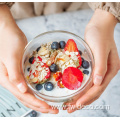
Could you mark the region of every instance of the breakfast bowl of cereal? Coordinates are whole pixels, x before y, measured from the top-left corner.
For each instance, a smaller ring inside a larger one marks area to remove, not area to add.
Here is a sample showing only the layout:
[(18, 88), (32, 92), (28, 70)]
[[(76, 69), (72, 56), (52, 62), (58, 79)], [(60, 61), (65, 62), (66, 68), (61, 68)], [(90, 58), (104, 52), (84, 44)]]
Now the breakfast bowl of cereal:
[(84, 94), (86, 90), (90, 88), (92, 84), (92, 76), (94, 64), (94, 60), (93, 55), (89, 47), (85, 41), (83, 39), (76, 35), (72, 33), (65, 31), (51, 31), (49, 32), (43, 33), (39, 35), (29, 42), (25, 48), (25, 49), (22, 60), (22, 66), (23, 72), (26, 82), (28, 86), (38, 98), (42, 99), (49, 102), (58, 103), (65, 102), (76, 99)]

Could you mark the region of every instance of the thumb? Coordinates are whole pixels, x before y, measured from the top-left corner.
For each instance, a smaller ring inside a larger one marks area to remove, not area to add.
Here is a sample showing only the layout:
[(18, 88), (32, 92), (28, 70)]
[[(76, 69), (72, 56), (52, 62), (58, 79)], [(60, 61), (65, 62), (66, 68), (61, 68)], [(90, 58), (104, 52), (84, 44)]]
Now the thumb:
[(105, 75), (107, 71), (107, 62), (108, 56), (107, 52), (106, 52), (103, 50), (98, 48), (98, 50), (97, 48), (94, 52), (95, 63), (94, 72), (93, 81), (95, 85), (101, 85)]
[(22, 73), (21, 71), (20, 60), (15, 59), (17, 58), (8, 59), (10, 60), (10, 62), (6, 64), (7, 69), (9, 77), (10, 82), (16, 86), (19, 90), (20, 92), (25, 93), (27, 90), (27, 86)]

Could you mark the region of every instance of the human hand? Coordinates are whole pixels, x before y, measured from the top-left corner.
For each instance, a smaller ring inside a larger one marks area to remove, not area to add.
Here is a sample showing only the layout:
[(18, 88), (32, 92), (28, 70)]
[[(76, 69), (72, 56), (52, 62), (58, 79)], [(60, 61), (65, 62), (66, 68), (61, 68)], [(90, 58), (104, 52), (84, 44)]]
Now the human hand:
[(45, 102), (36, 98), (32, 92), (32, 91), (29, 90), (24, 80), (24, 79), (21, 68), (21, 61), (24, 50), (25, 45), (27, 44), (27, 40), (25, 36), (21, 30), (19, 29), (14, 20), (10, 12), (9, 8), (5, 5), (0, 5), (0, 85), (1, 85), (7, 89), (14, 95), (26, 106), (37, 111), (39, 111), (43, 113), (51, 113), (55, 114), (58, 113), (58, 110), (54, 110)]
[[(113, 15), (105, 11), (101, 10), (97, 9), (99, 10), (96, 10), (91, 20), (87, 26), (85, 32), (85, 41), (87, 42), (91, 49), (93, 53), (95, 61), (94, 71), (93, 78), (93, 86), (82, 96), (76, 101), (73, 101), (65, 104), (70, 106), (67, 109), (70, 114), (79, 108), (80, 110), (80, 106), (88, 105), (98, 99), (105, 89), (112, 79), (117, 73), (120, 68), (120, 63), (118, 54), (116, 46), (114, 40), (114, 28), (117, 22)], [(72, 107), (73, 105), (75, 109), (71, 109)]]

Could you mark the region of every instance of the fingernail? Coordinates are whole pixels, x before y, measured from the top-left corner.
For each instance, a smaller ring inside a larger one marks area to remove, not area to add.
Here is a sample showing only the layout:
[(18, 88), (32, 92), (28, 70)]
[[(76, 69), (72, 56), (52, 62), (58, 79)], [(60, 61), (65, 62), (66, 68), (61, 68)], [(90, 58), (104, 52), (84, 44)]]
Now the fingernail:
[(25, 93), (26, 91), (26, 87), (22, 84), (24, 83), (21, 83), (17, 85), (18, 88), (20, 92)]
[(97, 85), (101, 85), (103, 78), (102, 76), (96, 75), (94, 80), (94, 84)]

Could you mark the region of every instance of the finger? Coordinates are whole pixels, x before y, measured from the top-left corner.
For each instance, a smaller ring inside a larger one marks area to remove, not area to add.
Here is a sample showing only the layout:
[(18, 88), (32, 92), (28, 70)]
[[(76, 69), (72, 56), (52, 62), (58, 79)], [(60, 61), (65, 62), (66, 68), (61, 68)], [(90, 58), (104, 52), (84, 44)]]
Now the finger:
[(22, 75), (20, 64), (21, 64), (19, 59), (21, 59), (16, 57), (18, 56), (9, 56), (9, 62), (8, 60), (6, 64), (5, 62), (5, 64), (7, 68), (8, 73), (10, 82), (18, 88), (20, 92), (25, 93), (27, 90), (27, 86), (24, 79), (23, 74)]
[[(100, 94), (98, 92), (98, 97), (96, 94), (96, 98), (93, 94), (92, 98), (88, 99), (90, 98), (85, 97), (84, 98), (85, 94), (82, 99), (81, 97), (79, 101), (78, 100), (76, 104), (73, 104), (73, 106), (77, 106), (73, 108), (75, 109), (68, 108), (68, 113), (72, 113), (77, 110), (79, 110), (83, 108), (87, 105), (89, 105), (99, 98)], [(104, 85), (105, 87), (107, 83), (108, 84), (110, 79), (111, 79), (114, 77), (110, 74), (109, 73), (111, 73), (111, 71), (110, 71), (108, 72), (108, 76), (106, 76), (104, 81), (105, 82)], [(104, 90), (103, 88), (102, 92)], [(92, 96), (87, 96), (90, 97)], [(82, 101), (83, 99), (83, 103)], [(95, 85), (95, 87), (96, 87), (96, 86)], [(90, 91), (89, 90), (89, 92), (90, 92)]]
[(107, 70), (107, 65), (108, 55), (107, 51), (105, 54), (105, 51), (101, 50), (103, 48), (98, 48), (98, 49), (94, 51), (95, 64), (94, 71), (93, 81), (94, 85), (101, 85)]
[(74, 102), (70, 102), (66, 103), (67, 108), (66, 108), (68, 113), (71, 113), (77, 110), (76, 101), (72, 101)]
[(43, 108), (47, 108), (45, 109), (49, 108), (49, 105), (45, 102), (36, 98), (30, 90), (27, 90), (29, 91), (25, 93), (21, 93), (16, 87), (17, 86), (15, 86), (8, 80), (8, 76), (6, 76), (7, 72), (7, 71), (4, 65), (0, 62), (0, 68), (3, 68), (1, 69), (0, 70), (0, 76), (1, 80), (0, 81), (1, 85), (7, 89), (12, 93), (20, 100), (25, 102), (33, 106), (40, 108), (40, 107)]
[(71, 105), (72, 106), (68, 107), (67, 111), (69, 112), (67, 113), (71, 113), (77, 110), (78, 109), (82, 109), (83, 107), (83, 106), (87, 105), (90, 101), (94, 101), (97, 96), (101, 93), (100, 88), (99, 86), (94, 85), (93, 87), (89, 89), (87, 93), (86, 93), (79, 99), (78, 99), (76, 103)]
[(49, 111), (48, 110), (39, 108), (31, 105), (23, 101), (20, 102), (26, 106), (26, 107), (31, 109), (37, 111), (44, 113), (48, 113)]
[(38, 108), (48, 109), (49, 107), (49, 105), (45, 102), (41, 100), (36, 98), (33, 93), (29, 90), (25, 93), (18, 92), (20, 91), (15, 89), (17, 88), (13, 87), (15, 86), (9, 85), (11, 86), (7, 86), (7, 89), (15, 95), (18, 99), (27, 103), (30, 105), (34, 106)]
[(50, 105), (49, 113), (54, 114), (58, 114), (59, 112), (60, 111), (56, 108), (53, 109)]
[(102, 85), (101, 86), (97, 86), (95, 85), (87, 91), (87, 93), (80, 98), (76, 103), (76, 106), (83, 105), (87, 105), (85, 104), (92, 102), (90, 101), (94, 101), (99, 98), (97, 97), (100, 96), (105, 89), (107, 85), (108, 85), (110, 81), (114, 76), (112, 73), (114, 72), (110, 69), (111, 70), (107, 71), (105, 78)]
[[(38, 108), (49, 109), (50, 108), (48, 104), (45, 102), (39, 99), (38, 99), (29, 91), (25, 93), (22, 93), (18, 91), (15, 93), (14, 92), (15, 95), (18, 99), (27, 103)], [(18, 92), (19, 92), (19, 93), (18, 94)]]
[(24, 94), (20, 92), (17, 90), (16, 91), (16, 87), (12, 84), (10, 84), (12, 83), (8, 81), (7, 71), (4, 65), (0, 62), (0, 67), (1, 69), (2, 67), (2, 71), (0, 68), (0, 79), (1, 78), (3, 82), (2, 81), (2, 86), (9, 90), (11, 92), (21, 101), (27, 104), (27, 106), (28, 104), (30, 108), (36, 108), (33, 110), (37, 110), (36, 109), (43, 111), (41, 112), (45, 112), (45, 109), (49, 110), (49, 113), (56, 114), (59, 112), (58, 109), (52, 109), (51, 106), (50, 107), (47, 103), (36, 98), (30, 90), (27, 91), (30, 93), (24, 93)]
[(73, 107), (74, 105), (74, 109), (71, 109), (70, 107), (67, 109), (68, 113), (72, 113), (76, 111), (77, 110), (79, 110), (83, 108), (87, 105), (89, 105), (99, 98), (99, 96), (97, 96), (97, 97), (93, 99), (87, 103), (86, 103), (83, 105), (81, 105), (77, 106), (76, 104), (72, 104)]
[[(99, 31), (95, 28), (92, 28), (92, 32), (91, 30), (87, 30), (85, 34), (85, 40), (89, 45), (93, 53), (95, 62), (94, 70), (93, 81), (95, 85), (101, 85), (102, 82), (104, 78), (105, 74), (107, 70), (107, 63), (108, 57), (110, 50), (108, 48), (110, 47), (105, 46), (107, 47), (104, 47), (104, 43), (105, 45), (106, 43), (107, 38), (102, 38), (101, 34), (98, 34), (101, 32)], [(93, 36), (95, 37), (90, 37)]]
[(110, 53), (108, 59), (108, 69), (106, 74), (104, 78), (103, 84), (101, 86), (97, 86), (95, 85), (87, 91), (87, 93), (80, 98), (77, 102), (76, 104), (78, 107), (81, 103), (83, 105), (87, 103), (88, 103), (93, 100), (98, 96), (100, 96), (109, 83), (113, 77), (117, 74), (118, 70), (119, 59), (117, 51), (114, 47), (113, 49)]
[(35, 107), (23, 101), (21, 101), (25, 106), (32, 109), (36, 111), (38, 111), (42, 113), (46, 113), (57, 114), (59, 111), (56, 109), (54, 109), (54, 110), (50, 108), (51, 109), (47, 109), (39, 108)]
[[(77, 109), (78, 111), (77, 107), (74, 107), (74, 110), (72, 107), (72, 110), (70, 106), (67, 110), (68, 113), (72, 113), (76, 111)], [(73, 104), (73, 106), (74, 106), (74, 105)]]

